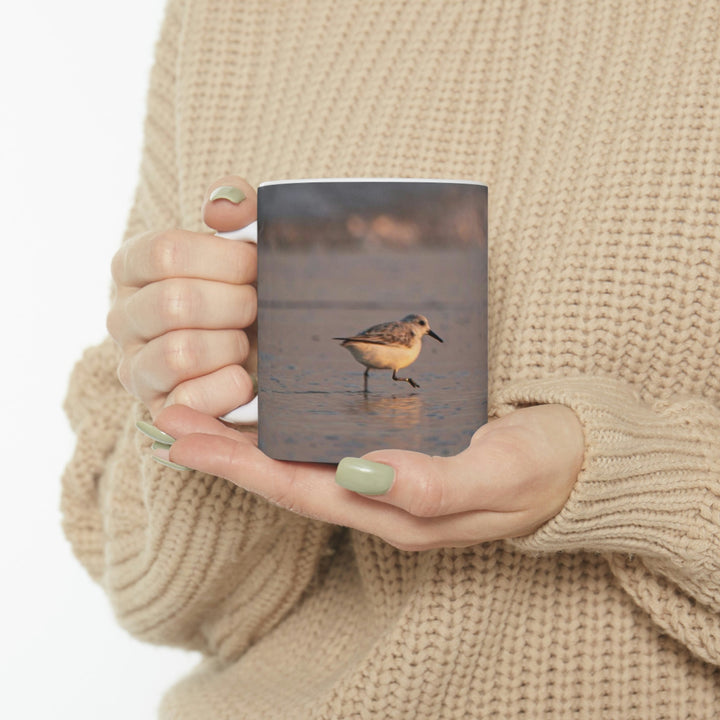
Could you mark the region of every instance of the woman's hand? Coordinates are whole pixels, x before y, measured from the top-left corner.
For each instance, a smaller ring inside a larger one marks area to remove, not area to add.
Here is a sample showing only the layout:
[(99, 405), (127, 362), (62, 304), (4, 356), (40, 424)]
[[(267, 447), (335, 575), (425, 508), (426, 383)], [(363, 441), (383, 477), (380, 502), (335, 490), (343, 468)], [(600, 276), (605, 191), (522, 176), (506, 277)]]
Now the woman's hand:
[(176, 440), (169, 449), (155, 450), (156, 457), (222, 477), (293, 512), (377, 535), (402, 550), (420, 550), (441, 547), (458, 547), (529, 534), (560, 511), (569, 496), (583, 463), (584, 443), (582, 428), (573, 410), (561, 405), (543, 405), (518, 410), (477, 430), (468, 448), (454, 457), (432, 457), (411, 451), (381, 450), (367, 454), (362, 460), (346, 459), (336, 468), (329, 465), (296, 463), (272, 460), (258, 449), (255, 436), (234, 431), (214, 418), (180, 406), (168, 408), (157, 418), (156, 426)]
[[(177, 229), (143, 234), (127, 241), (113, 258), (112, 271), (115, 287), (114, 300), (107, 319), (108, 330), (120, 347), (122, 355), (117, 374), (125, 388), (144, 403), (154, 418), (166, 405), (181, 403), (214, 416), (219, 416), (250, 400), (254, 393), (250, 371), (254, 370), (255, 356), (253, 327), (257, 311), (256, 289), (257, 257), (255, 244)], [(203, 219), (208, 226), (219, 231), (239, 229), (254, 221), (257, 213), (256, 193), (243, 179), (226, 176), (208, 188), (203, 208)]]

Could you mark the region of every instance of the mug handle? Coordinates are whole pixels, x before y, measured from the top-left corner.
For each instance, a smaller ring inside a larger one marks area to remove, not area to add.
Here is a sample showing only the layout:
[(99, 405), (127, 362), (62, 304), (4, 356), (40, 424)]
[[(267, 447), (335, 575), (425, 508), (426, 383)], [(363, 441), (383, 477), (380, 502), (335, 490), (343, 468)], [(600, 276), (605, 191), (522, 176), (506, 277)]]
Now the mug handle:
[[(256, 395), (254, 398), (247, 403), (223, 415), (220, 419), (227, 422), (238, 425), (243, 425), (256, 424), (258, 420), (258, 399)], [(245, 227), (236, 230), (216, 233), (217, 236), (236, 240), (240, 241), (257, 243), (257, 222), (255, 221)]]

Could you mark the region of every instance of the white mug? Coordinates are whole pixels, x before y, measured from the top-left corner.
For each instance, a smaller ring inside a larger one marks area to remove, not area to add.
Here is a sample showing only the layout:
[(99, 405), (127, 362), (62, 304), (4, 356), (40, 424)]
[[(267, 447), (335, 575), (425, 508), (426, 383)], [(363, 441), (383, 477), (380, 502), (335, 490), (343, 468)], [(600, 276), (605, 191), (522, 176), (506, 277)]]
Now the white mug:
[[(249, 425), (257, 423), (258, 417), (258, 400), (256, 396), (246, 404), (240, 406), (221, 417), (222, 420), (238, 425)], [(216, 233), (217, 236), (245, 242), (251, 242), (257, 244), (257, 222), (255, 221), (243, 228), (237, 230), (219, 233)]]

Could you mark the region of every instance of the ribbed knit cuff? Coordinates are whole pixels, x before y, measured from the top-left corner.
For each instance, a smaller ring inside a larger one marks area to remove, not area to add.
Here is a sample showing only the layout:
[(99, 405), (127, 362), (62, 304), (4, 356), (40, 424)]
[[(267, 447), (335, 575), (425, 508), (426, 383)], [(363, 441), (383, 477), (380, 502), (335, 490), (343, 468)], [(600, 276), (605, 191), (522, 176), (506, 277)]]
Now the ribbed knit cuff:
[(539, 552), (580, 550), (637, 554), (670, 562), (687, 570), (694, 566), (711, 567), (720, 552), (720, 410), (707, 400), (694, 398), (679, 399), (676, 403), (647, 403), (627, 384), (605, 378), (550, 378), (515, 384), (502, 390), (496, 399), (496, 414), (501, 415), (521, 406), (555, 403), (574, 409), (583, 427), (586, 447), (583, 467), (567, 503), (560, 513), (530, 535), (509, 541), (522, 550)]
[(72, 428), (78, 437), (74, 452), (63, 473), (61, 500), (62, 526), (76, 556), (96, 581), (101, 581), (105, 562), (105, 535), (104, 522), (99, 503), (99, 488), (100, 480), (116, 448), (124, 416), (132, 406), (132, 399), (117, 382), (117, 348), (112, 340), (107, 339), (101, 345), (87, 349), (73, 369), (64, 406)]

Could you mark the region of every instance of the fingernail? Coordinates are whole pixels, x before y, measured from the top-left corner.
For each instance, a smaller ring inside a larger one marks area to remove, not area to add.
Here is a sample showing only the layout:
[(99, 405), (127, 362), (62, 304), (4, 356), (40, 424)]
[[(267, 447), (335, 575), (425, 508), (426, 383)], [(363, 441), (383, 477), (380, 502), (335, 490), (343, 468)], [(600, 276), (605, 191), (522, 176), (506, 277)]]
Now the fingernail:
[(148, 437), (158, 442), (169, 445), (175, 442), (175, 438), (160, 430), (153, 425), (144, 421), (138, 421), (136, 424), (136, 428), (142, 433)]
[(379, 495), (387, 493), (394, 482), (395, 472), (393, 468), (387, 465), (358, 458), (347, 457), (341, 460), (336, 471), (336, 483), (349, 490), (359, 493), (370, 495)]
[(238, 204), (244, 200), (246, 196), (241, 189), (233, 186), (221, 186), (212, 191), (209, 198), (210, 202), (220, 199), (224, 199), (236, 204)]
[(155, 456), (151, 456), (152, 460), (162, 465), (175, 470), (181, 471), (186, 470), (190, 470), (190, 468), (172, 462)]
[(161, 450), (164, 451), (169, 451), (172, 446), (171, 444), (161, 443), (163, 442), (154, 441), (151, 447), (153, 451)]

